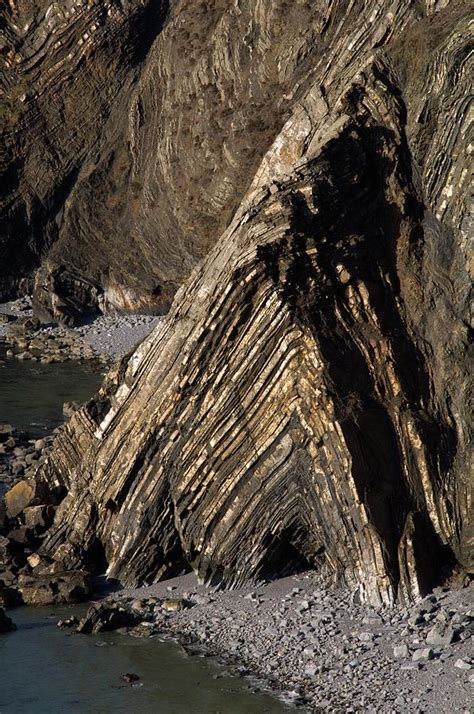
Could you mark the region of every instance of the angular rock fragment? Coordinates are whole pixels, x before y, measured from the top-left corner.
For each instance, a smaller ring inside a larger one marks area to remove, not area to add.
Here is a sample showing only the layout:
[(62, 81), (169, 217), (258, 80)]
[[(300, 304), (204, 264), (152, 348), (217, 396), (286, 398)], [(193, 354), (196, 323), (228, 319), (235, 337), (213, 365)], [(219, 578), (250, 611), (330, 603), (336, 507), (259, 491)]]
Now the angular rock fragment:
[(455, 633), (454, 628), (444, 623), (437, 623), (434, 627), (429, 630), (426, 636), (426, 642), (431, 645), (435, 646), (444, 647), (449, 645), (455, 640)]
[(421, 648), (414, 651), (412, 657), (413, 662), (421, 663), (422, 662), (426, 662), (433, 659), (434, 654), (432, 648)]
[(84, 601), (90, 595), (91, 589), (90, 580), (87, 573), (72, 570), (67, 572), (57, 572), (53, 574), (19, 574), (17, 588), (25, 605), (38, 605), (63, 604)]
[(409, 653), (409, 650), (407, 645), (405, 644), (401, 644), (403, 645), (396, 645), (393, 649), (393, 653), (394, 657), (398, 659), (402, 659), (408, 657)]
[(112, 603), (102, 602), (91, 606), (84, 617), (80, 621), (76, 629), (77, 633), (88, 634), (93, 634), (105, 631), (111, 631), (127, 627), (132, 627), (139, 624), (141, 620), (140, 615), (136, 614), (116, 603)]

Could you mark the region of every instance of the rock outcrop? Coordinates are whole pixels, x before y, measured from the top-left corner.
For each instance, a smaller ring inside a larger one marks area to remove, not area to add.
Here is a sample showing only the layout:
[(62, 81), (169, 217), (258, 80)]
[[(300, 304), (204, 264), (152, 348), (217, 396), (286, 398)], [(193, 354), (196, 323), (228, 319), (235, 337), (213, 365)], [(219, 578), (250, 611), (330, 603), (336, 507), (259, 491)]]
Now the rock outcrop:
[(11, 619), (6, 614), (3, 608), (0, 608), (0, 634), (5, 634), (5, 633), (13, 631), (17, 629), (16, 626)]
[[(293, 111), (259, 166), (227, 229), (178, 293), (164, 323), (108, 377), (98, 397), (72, 416), (41, 472), (50, 487), (67, 490), (39, 552), (65, 569), (81, 569), (100, 552), (109, 576), (128, 584), (148, 583), (192, 566), (206, 582), (231, 586), (309, 564), (328, 571), (375, 603), (417, 599), (457, 566), (472, 571), (471, 484), (467, 470), (469, 452), (468, 385), (467, 162), (468, 104), (467, 3), (414, 3), (399, 1), (388, 7), (383, 3), (318, 3), (312, 31), (322, 43), (314, 54), (301, 56), (311, 66), (294, 92)], [(244, 186), (225, 179), (220, 175), (223, 199), (212, 222), (212, 243)], [(205, 204), (177, 194), (169, 214), (183, 223), (206, 212)], [(256, 42), (252, 23), (234, 53), (219, 57), (219, 67), (247, 54), (248, 43)], [(235, 2), (232, 14), (222, 16), (219, 28), (244, 13), (247, 3)], [(152, 163), (161, 155), (160, 144), (148, 142)], [(273, 68), (283, 74), (290, 61), (285, 55)], [(192, 191), (199, 177), (190, 177), (182, 192)], [(146, 103), (137, 108), (146, 128)], [(200, 72), (201, 64), (190, 67), (190, 79)], [(212, 99), (205, 97), (201, 107), (208, 113)], [(200, 112), (191, 108), (188, 128)], [(67, 220), (82, 210), (76, 203)], [(152, 82), (151, 69), (140, 81)], [(209, 121), (207, 138), (216, 131)], [(166, 160), (173, 164), (174, 147)]]
[(261, 158), (326, 59), (324, 55), (344, 40), (345, 26), (356, 21), (359, 11), (341, 2), (329, 6), (308, 2), (228, 0), (176, 0), (169, 11), (167, 0), (95, 1), (45, 4), (32, 0), (20, 4), (12, 1), (4, 11), (8, 30), (3, 48), (6, 64), (6, 91), (2, 114), (5, 151), (1, 204), (6, 257), (0, 294), (8, 294), (41, 263), (34, 281), (37, 314), (68, 320), (89, 309), (166, 312), (177, 288), (225, 229), (250, 183)]
[(46, 3), (35, 0), (10, 0), (0, 8), (0, 55), (2, 66), (0, 77), (1, 96), (0, 103), (0, 244), (1, 252), (0, 297), (11, 295), (17, 290), (31, 288), (34, 271), (44, 259), (38, 306), (41, 315), (41, 301), (55, 318), (71, 317), (96, 305), (100, 283), (97, 278), (104, 264), (96, 265), (98, 253), (85, 255), (80, 230), (70, 237), (77, 249), (75, 260), (70, 264), (67, 252), (58, 260), (46, 260), (49, 250), (67, 230), (68, 211), (75, 204), (76, 187), (85, 177), (93, 173), (101, 141), (115, 132), (113, 109), (118, 103), (126, 119), (128, 100), (147, 52), (162, 27), (168, 8), (167, 1), (72, 0)]

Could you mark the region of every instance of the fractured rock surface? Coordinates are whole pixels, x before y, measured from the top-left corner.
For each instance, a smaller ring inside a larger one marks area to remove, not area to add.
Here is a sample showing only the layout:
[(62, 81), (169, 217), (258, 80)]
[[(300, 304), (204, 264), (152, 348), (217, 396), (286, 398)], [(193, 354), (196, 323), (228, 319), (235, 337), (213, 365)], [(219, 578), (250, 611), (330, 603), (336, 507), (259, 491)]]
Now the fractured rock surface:
[(351, 10), (336, 2), (324, 7), (328, 15), (318, 31), (326, 40), (325, 52), (312, 60), (311, 80), (261, 163), (230, 224), (176, 296), (166, 320), (110, 375), (99, 397), (74, 415), (42, 468), (42, 479), (67, 491), (40, 550), (66, 568), (81, 569), (93, 553), (102, 553), (109, 575), (127, 584), (149, 583), (190, 566), (208, 583), (234, 585), (304, 566), (322, 567), (375, 603), (391, 603), (397, 595), (410, 601), (424, 595), (456, 566), (472, 571), (467, 400), (467, 169), (467, 4), (431, 2), (423, 15), (406, 2), (394, 3), (389, 14), (382, 3), (366, 3), (355, 22)]

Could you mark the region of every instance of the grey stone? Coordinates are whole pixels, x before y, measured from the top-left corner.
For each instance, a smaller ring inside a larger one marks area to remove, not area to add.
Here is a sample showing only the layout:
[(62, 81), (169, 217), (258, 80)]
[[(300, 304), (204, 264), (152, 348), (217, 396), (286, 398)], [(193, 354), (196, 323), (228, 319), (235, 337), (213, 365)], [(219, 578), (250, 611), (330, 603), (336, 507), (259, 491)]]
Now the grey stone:
[(434, 654), (432, 648), (421, 648), (414, 651), (412, 657), (413, 662), (425, 662), (429, 660), (433, 659)]
[(409, 653), (409, 649), (407, 645), (405, 644), (400, 644), (402, 645), (394, 646), (393, 650), (393, 654), (395, 658), (404, 658), (408, 657)]
[(473, 665), (465, 659), (458, 658), (454, 664), (455, 667), (461, 670), (470, 671), (473, 667)]
[(454, 629), (450, 626), (440, 622), (430, 629), (427, 634), (426, 639), (427, 643), (435, 646), (439, 646), (444, 647), (449, 645), (453, 642), (454, 638)]

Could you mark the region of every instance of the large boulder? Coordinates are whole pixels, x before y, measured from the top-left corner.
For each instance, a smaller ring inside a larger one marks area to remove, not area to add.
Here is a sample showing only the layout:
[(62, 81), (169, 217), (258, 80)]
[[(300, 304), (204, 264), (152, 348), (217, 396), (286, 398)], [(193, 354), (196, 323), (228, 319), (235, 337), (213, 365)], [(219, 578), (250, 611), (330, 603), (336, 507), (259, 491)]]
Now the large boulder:
[(17, 516), (35, 500), (35, 490), (34, 483), (23, 480), (14, 485), (10, 490), (6, 492), (4, 499), (8, 515), (13, 519)]
[(45, 483), (39, 479), (29, 479), (20, 481), (5, 493), (4, 498), (7, 513), (10, 518), (14, 518), (20, 515), (29, 507), (44, 505), (51, 499), (51, 494)]
[(91, 583), (88, 574), (82, 571), (71, 571), (67, 572), (58, 572), (50, 574), (20, 574), (17, 587), (21, 595), (24, 605), (40, 605), (63, 604), (79, 602), (87, 599), (91, 592)]
[(78, 633), (86, 634), (111, 631), (127, 627), (132, 627), (140, 623), (142, 618), (137, 614), (117, 603), (111, 602), (102, 602), (93, 605), (89, 608), (86, 614), (80, 621), (76, 629)]
[(0, 424), (0, 443), (4, 443), (5, 442), (9, 439), (15, 434), (15, 430), (13, 426), (9, 424)]
[(22, 602), (21, 594), (13, 587), (3, 587), (1, 583), (2, 579), (2, 575), (0, 572), (0, 607), (7, 608), (11, 608), (16, 607), (21, 605), (23, 601)]

